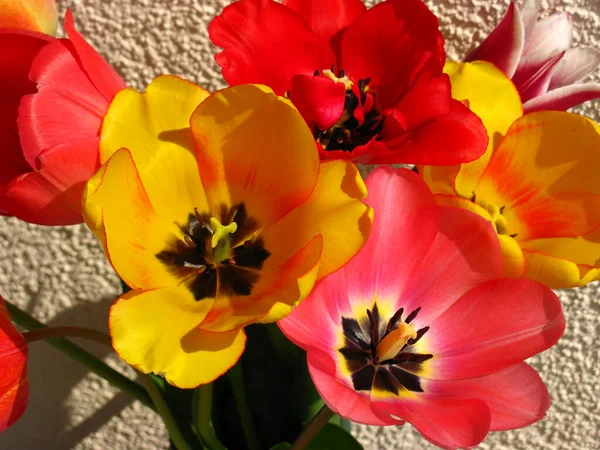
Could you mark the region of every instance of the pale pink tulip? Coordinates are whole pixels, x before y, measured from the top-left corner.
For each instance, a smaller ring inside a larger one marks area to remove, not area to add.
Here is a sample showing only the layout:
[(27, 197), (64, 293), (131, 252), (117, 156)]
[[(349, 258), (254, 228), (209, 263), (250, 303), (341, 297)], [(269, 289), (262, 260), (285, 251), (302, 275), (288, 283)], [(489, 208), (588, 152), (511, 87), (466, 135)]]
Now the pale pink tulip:
[(589, 100), (600, 98), (600, 83), (581, 83), (580, 81), (595, 70), (600, 64), (600, 51), (593, 48), (571, 48), (573, 25), (567, 13), (558, 13), (538, 21), (539, 0), (526, 0), (520, 9), (512, 0), (505, 15), (499, 24), (481, 44), (467, 55), (466, 61), (484, 60), (493, 63), (513, 80), (521, 96), (525, 112), (544, 110), (565, 110)]

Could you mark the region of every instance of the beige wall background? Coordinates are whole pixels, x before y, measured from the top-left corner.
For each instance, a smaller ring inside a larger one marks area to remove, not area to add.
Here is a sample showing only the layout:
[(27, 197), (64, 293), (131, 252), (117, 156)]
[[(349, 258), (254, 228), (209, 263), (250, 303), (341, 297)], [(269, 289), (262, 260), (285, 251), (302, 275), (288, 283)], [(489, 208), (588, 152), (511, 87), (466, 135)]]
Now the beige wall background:
[[(23, 419), (0, 437), (0, 448), (14, 450), (43, 450), (164, 449), (167, 445), (167, 434), (157, 415), (43, 343), (36, 343), (31, 346), (29, 366), (32, 398)], [(229, 1), (221, 0), (59, 0), (61, 17), (67, 7), (74, 10), (77, 27), (123, 76), (130, 86), (141, 89), (156, 75), (166, 73), (181, 75), (213, 90), (225, 85), (212, 58), (215, 50), (208, 41), (207, 24)], [(95, 239), (84, 226), (46, 228), (23, 223), (11, 218), (0, 218), (0, 293), (50, 325), (78, 324), (106, 331), (109, 305), (119, 293), (118, 279), (106, 261)], [(566, 334), (553, 349), (530, 360), (548, 384), (553, 403), (546, 418), (535, 425), (521, 430), (491, 434), (480, 449), (515, 449), (600, 449), (600, 344), (600, 292), (597, 284), (582, 289), (560, 292), (568, 322)], [(509, 0), (428, 0), (428, 4), (440, 18), (450, 58), (458, 58), (488, 34), (507, 6)], [(541, 0), (542, 16), (557, 11), (567, 11), (575, 24), (574, 41), (581, 46), (600, 47), (600, 0)], [(367, 449), (433, 449), (410, 426), (381, 428), (356, 425), (353, 430)], [(120, 370), (128, 370), (116, 357), (96, 344), (80, 343)], [(600, 120), (600, 102), (595, 102), (576, 111)], [(592, 78), (600, 80), (600, 70)]]

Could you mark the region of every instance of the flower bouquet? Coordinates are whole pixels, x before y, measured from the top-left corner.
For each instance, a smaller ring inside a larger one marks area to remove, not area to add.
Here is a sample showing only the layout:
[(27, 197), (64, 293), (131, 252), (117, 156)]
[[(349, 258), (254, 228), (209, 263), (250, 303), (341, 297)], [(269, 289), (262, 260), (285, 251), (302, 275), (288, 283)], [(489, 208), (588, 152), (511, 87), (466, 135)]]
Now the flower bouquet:
[[(64, 16), (65, 37), (54, 38), (58, 14), (53, 1), (0, 0), (0, 213), (31, 223), (52, 227), (86, 223), (122, 282), (122, 293), (109, 307), (107, 333), (78, 325), (46, 326), (10, 301), (0, 297), (0, 432), (7, 429), (23, 415), (29, 398), (28, 348), (44, 340), (160, 415), (170, 436), (168, 446), (177, 450), (270, 449), (362, 449), (350, 430), (351, 423), (385, 426), (409, 424), (433, 445), (448, 449), (476, 447), (490, 432), (523, 428), (550, 414), (550, 394), (539, 374), (525, 360), (554, 346), (567, 325), (560, 300), (551, 289), (580, 288), (600, 278), (600, 127), (589, 118), (565, 110), (600, 97), (600, 84), (580, 82), (600, 64), (600, 51), (571, 46), (572, 24), (565, 13), (539, 19), (538, 1), (511, 2), (497, 28), (461, 61), (448, 61), (437, 16), (420, 0), (384, 0), (369, 8), (359, 0), (238, 0), (213, 13), (207, 31), (227, 87), (213, 90), (173, 74), (158, 74), (142, 89), (133, 89), (78, 31), (71, 9)], [(71, 341), (73, 337), (93, 340), (113, 350), (137, 375), (126, 376)]]

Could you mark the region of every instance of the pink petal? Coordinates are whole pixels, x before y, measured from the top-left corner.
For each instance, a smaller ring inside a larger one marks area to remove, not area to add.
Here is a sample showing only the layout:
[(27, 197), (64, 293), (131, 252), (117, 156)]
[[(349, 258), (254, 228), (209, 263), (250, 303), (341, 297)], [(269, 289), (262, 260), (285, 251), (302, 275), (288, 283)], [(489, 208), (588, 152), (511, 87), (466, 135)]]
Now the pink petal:
[(520, 9), (521, 13), (520, 14), (523, 24), (525, 33), (525, 40), (529, 37), (533, 31), (539, 14), (539, 0), (525, 0), (524, 3)]
[(24, 155), (29, 164), (34, 167), (38, 156), (43, 150), (72, 141), (86, 139), (98, 135), (104, 114), (108, 106), (108, 102), (96, 89), (79, 65), (72, 45), (68, 40), (60, 39), (51, 42), (40, 51), (33, 62), (29, 78), (38, 83), (38, 93), (24, 97), (19, 108), (18, 123)]
[(572, 48), (567, 50), (556, 70), (554, 72), (549, 86), (549, 90), (573, 84), (584, 78), (595, 70), (600, 64), (600, 50), (592, 48)]
[(379, 167), (371, 172), (367, 178), (366, 183), (369, 192), (366, 203), (374, 208), (374, 219), (369, 239), (363, 248), (346, 266), (348, 289), (350, 301), (364, 307), (364, 301), (371, 301), (376, 297), (387, 299), (398, 298), (417, 267), (432, 245), (439, 229), (439, 208), (435, 203), (433, 196), (421, 178), (412, 171), (405, 169), (392, 169), (388, 167)]
[(560, 53), (548, 59), (545, 54), (538, 52), (535, 53), (523, 58), (512, 80), (520, 93), (522, 101), (524, 102), (541, 95), (547, 92), (548, 88), (556, 67), (560, 62), (565, 53)]
[(324, 353), (317, 351), (309, 351), (307, 357), (308, 368), (312, 379), (319, 394), (330, 409), (341, 416), (354, 422), (378, 426), (398, 424), (403, 422), (393, 418), (385, 412), (372, 407), (370, 399), (367, 395), (361, 395), (353, 389), (345, 385), (344, 382), (336, 378), (336, 369), (334, 361)]
[(483, 218), (468, 211), (447, 207), (440, 207), (440, 232), (426, 256), (420, 259), (420, 266), (411, 274), (409, 284), (396, 305), (396, 310), (403, 306), (408, 313), (421, 306), (421, 310), (415, 321), (417, 328), (427, 326), (468, 292), (480, 284), (490, 279), (500, 277), (502, 272), (502, 256), (496, 233), (491, 225)]
[(64, 22), (64, 27), (68, 37), (74, 47), (76, 55), (83, 69), (95, 87), (104, 97), (109, 103), (118, 91), (126, 87), (125, 82), (97, 51), (89, 44), (75, 28), (72, 11), (67, 9)]
[(574, 84), (558, 88), (550, 91), (541, 96), (532, 99), (524, 103), (524, 113), (528, 113), (536, 111), (551, 110), (559, 110), (564, 111), (587, 101), (600, 98), (600, 83), (585, 83), (583, 84)]
[(327, 77), (321, 76), (295, 75), (292, 79), (289, 93), (289, 97), (308, 124), (311, 129), (317, 128), (323, 131), (334, 125), (342, 116), (344, 108), (346, 90), (343, 83), (337, 83)]
[(380, 401), (375, 404), (396, 417), (401, 418), (409, 422), (429, 441), (439, 447), (446, 449), (471, 448), (483, 441), (489, 431), (490, 421), (490, 411), (486, 403), (480, 400), (467, 399), (439, 400), (425, 399), (420, 396), (414, 401), (395, 399), (386, 402)]
[(479, 399), (485, 401), (491, 412), (491, 420), (490, 431), (500, 431), (521, 428), (529, 425), (542, 419), (550, 405), (550, 398), (546, 387), (535, 369), (524, 363), (520, 363), (483, 377), (463, 380), (441, 381), (427, 380), (422, 383), (427, 396), (432, 398), (453, 400), (458, 399)]
[(568, 14), (564, 12), (556, 14), (537, 22), (530, 33), (528, 33), (523, 50), (523, 56), (525, 56), (538, 52), (547, 57), (553, 56), (558, 53), (567, 50), (571, 45), (573, 26)]
[(518, 363), (552, 346), (562, 336), (565, 326), (565, 322), (558, 297), (548, 288), (532, 280), (497, 279), (486, 282), (471, 290), (432, 323), (428, 332), (422, 339), (423, 345), (434, 357), (429, 361), (427, 378), (438, 379), (463, 379), (486, 375)]
[(289, 8), (293, 9), (297, 14), (301, 16), (310, 27), (316, 36), (321, 40), (323, 44), (329, 44), (333, 35), (349, 25), (358, 17), (366, 11), (366, 7), (361, 0), (284, 0), (283, 4)]
[[(307, 351), (312, 347), (326, 352), (332, 351), (338, 344), (342, 316), (351, 317), (352, 312), (348, 302), (348, 296), (345, 270), (341, 269), (318, 282), (309, 296), (293, 309), (292, 313), (277, 322), (280, 328), (287, 337), (297, 345)], [(319, 330), (318, 334), (314, 330)]]
[(524, 46), (524, 30), (522, 21), (517, 7), (515, 3), (511, 2), (502, 20), (484, 41), (467, 55), (465, 61), (483, 60), (493, 63), (509, 77), (513, 76), (518, 66), (519, 62)]

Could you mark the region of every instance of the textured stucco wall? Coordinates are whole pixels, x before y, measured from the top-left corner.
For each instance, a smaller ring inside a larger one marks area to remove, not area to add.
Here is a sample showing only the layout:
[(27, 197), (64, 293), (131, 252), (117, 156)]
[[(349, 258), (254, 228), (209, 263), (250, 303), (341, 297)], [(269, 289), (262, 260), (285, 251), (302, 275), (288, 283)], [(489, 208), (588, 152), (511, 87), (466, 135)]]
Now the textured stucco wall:
[[(156, 415), (46, 345), (40, 343), (32, 346), (30, 359), (31, 401), (23, 419), (0, 437), (0, 449), (20, 450), (93, 449), (165, 449), (167, 435)], [(207, 23), (228, 1), (221, 0), (59, 0), (60, 10), (73, 9), (78, 27), (96, 48), (100, 50), (132, 86), (142, 89), (156, 74), (167, 73), (182, 75), (212, 90), (224, 85), (212, 58), (213, 50), (207, 38)], [(75, 323), (106, 330), (108, 307), (119, 291), (118, 281), (91, 234), (82, 226), (63, 228), (45, 228), (26, 224), (10, 218), (0, 218), (0, 293), (52, 325)], [(553, 404), (546, 419), (527, 429), (493, 434), (481, 445), (481, 449), (600, 449), (600, 347), (597, 343), (600, 332), (600, 305), (598, 285), (561, 294), (568, 321), (567, 333), (556, 347), (531, 361), (540, 372), (551, 392)], [(480, 41), (500, 18), (508, 0), (428, 0), (429, 4), (440, 18), (451, 58), (461, 57), (475, 42)], [(581, 45), (600, 47), (600, 0), (542, 0), (543, 15), (562, 9), (570, 13), (576, 26), (575, 41)], [(408, 426), (383, 428), (356, 426), (355, 432), (368, 449), (433, 449)], [(107, 360), (110, 364), (126, 370), (123, 364), (101, 347), (83, 342), (84, 346)], [(578, 110), (599, 120), (599, 102)]]

